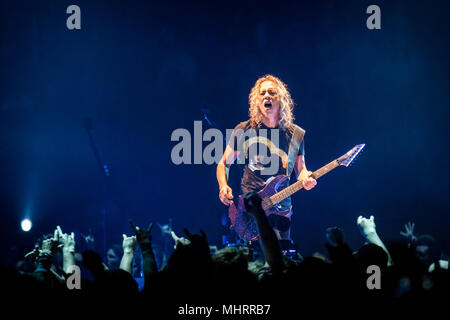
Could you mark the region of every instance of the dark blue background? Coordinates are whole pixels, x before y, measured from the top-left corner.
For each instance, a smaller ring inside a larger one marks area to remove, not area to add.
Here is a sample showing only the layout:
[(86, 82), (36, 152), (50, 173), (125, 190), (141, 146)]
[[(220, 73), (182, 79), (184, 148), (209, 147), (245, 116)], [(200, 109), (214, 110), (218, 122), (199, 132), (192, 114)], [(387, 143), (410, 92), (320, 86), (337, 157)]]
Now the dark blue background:
[[(102, 207), (108, 207), (108, 242), (121, 242), (121, 232), (131, 233), (126, 221), (129, 217), (142, 226), (152, 222), (167, 223), (170, 216), (178, 234), (186, 226), (194, 233), (203, 227), (212, 243), (220, 243), (220, 217), (227, 210), (219, 201), (214, 165), (172, 165), (170, 152), (175, 143), (170, 141), (171, 132), (177, 128), (186, 128), (193, 132), (193, 121), (202, 119), (202, 108), (210, 109), (210, 117), (222, 128), (233, 128), (239, 121), (247, 120), (249, 91), (257, 78), (267, 73), (275, 74), (288, 84), (296, 105), (296, 123), (307, 130), (305, 142), (308, 169), (316, 169), (339, 156), (358, 143), (367, 143), (366, 149), (353, 167), (337, 169), (320, 180), (313, 192), (302, 191), (294, 196), (293, 236), (304, 255), (323, 250), (325, 228), (334, 225), (342, 227), (351, 246), (358, 247), (362, 241), (355, 223), (358, 215), (375, 216), (379, 234), (387, 241), (398, 238), (404, 223), (413, 219), (418, 233), (431, 233), (447, 246), (449, 199), (448, 170), (449, 156), (447, 126), (449, 118), (449, 1), (298, 1), (294, 2), (188, 1), (78, 1), (3, 1), (0, 6), (0, 185), (2, 232), (2, 256), (12, 244), (30, 250), (34, 238), (60, 224), (64, 230), (87, 232), (90, 227), (100, 242), (102, 237)], [(110, 166), (109, 191), (104, 193), (104, 179), (95, 158), (82, 122), (88, 117), (93, 121), (93, 136), (104, 160)], [(81, 6), (82, 29), (71, 31), (66, 28), (66, 9), (71, 3)], [(381, 6), (382, 30), (366, 29), (366, 9), (371, 3)], [(26, 215), (33, 219), (34, 227), (29, 234), (21, 232), (19, 223)]]

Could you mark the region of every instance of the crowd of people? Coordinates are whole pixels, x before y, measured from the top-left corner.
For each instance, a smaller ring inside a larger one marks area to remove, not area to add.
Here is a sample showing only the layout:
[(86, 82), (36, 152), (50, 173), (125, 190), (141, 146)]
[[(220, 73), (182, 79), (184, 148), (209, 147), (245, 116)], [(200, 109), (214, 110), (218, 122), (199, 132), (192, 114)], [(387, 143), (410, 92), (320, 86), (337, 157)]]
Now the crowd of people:
[[(110, 248), (106, 264), (93, 247), (93, 239), (88, 236), (82, 238), (84, 243), (76, 244), (74, 234), (66, 233), (58, 226), (51, 236), (41, 241), (26, 256), (26, 261), (20, 260), (14, 267), (2, 266), (2, 289), (13, 299), (45, 299), (49, 301), (77, 299), (89, 304), (101, 303), (99, 297), (107, 301), (124, 300), (147, 301), (155, 308), (167, 306), (175, 315), (177, 306), (215, 304), (272, 304), (275, 312), (281, 313), (302, 312), (323, 306), (356, 306), (370, 302), (372, 306), (388, 305), (397, 307), (437, 303), (446, 297), (449, 286), (448, 262), (433, 237), (428, 235), (415, 237), (413, 224), (407, 224), (404, 233), (405, 241), (392, 243), (386, 246), (377, 234), (374, 218), (357, 217), (357, 225), (366, 242), (362, 247), (355, 251), (346, 244), (342, 230), (333, 226), (326, 230), (326, 244), (327, 256), (317, 254), (304, 258), (298, 253), (289, 256), (284, 255), (279, 242), (261, 205), (261, 198), (254, 192), (247, 194), (245, 201), (247, 211), (256, 221), (260, 237), (261, 259), (255, 259), (256, 253), (252, 246), (228, 246), (218, 250), (209, 246), (205, 232), (193, 235), (185, 228), (185, 237), (178, 237), (169, 226), (160, 226), (164, 234), (175, 243), (171, 256), (156, 253), (152, 240), (152, 224), (147, 228), (138, 227), (130, 220), (132, 236), (123, 235), (122, 248)], [(77, 272), (82, 279), (76, 279)]]

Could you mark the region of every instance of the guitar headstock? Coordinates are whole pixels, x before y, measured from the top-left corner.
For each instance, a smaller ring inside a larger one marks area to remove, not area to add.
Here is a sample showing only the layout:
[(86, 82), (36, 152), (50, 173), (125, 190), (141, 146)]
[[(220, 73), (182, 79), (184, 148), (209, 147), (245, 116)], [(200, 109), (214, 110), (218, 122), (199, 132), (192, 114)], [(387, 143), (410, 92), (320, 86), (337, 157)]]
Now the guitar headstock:
[(358, 144), (350, 150), (345, 154), (338, 158), (337, 160), (340, 166), (341, 165), (348, 167), (352, 162), (357, 156), (363, 148), (364, 148), (365, 144)]

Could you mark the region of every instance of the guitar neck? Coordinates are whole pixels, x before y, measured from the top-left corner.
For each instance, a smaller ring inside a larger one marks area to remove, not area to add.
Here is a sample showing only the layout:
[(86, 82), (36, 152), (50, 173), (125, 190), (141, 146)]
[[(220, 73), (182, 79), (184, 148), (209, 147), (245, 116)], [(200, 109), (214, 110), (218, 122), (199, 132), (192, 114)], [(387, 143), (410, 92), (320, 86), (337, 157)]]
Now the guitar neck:
[[(302, 181), (298, 181), (293, 184), (289, 186), (281, 191), (275, 194), (270, 197), (270, 201), (271, 205), (270, 206), (274, 204), (279, 203), (290, 196), (303, 188)], [(311, 177), (317, 180), (317, 179), (326, 174), (334, 169), (339, 166), (339, 161), (335, 160), (331, 162), (312, 173)], [(264, 208), (264, 204), (263, 207), (266, 211), (269, 208)]]

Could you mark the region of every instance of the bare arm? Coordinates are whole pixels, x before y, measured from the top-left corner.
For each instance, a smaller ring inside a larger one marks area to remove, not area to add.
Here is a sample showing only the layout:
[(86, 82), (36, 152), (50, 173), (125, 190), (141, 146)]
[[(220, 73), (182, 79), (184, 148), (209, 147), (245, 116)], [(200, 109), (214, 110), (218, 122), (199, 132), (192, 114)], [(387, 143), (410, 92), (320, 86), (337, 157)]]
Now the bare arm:
[(374, 244), (380, 246), (386, 253), (388, 257), (388, 266), (392, 266), (392, 260), (391, 256), (389, 252), (382, 241), (379, 237), (376, 231), (376, 227), (373, 216), (371, 216), (369, 220), (361, 216), (359, 216), (357, 220), (357, 224), (363, 237), (367, 240), (368, 243)]
[(61, 226), (57, 226), (57, 229), (54, 231), (58, 233), (58, 235), (59, 243), (63, 245), (62, 249), (63, 257), (63, 271), (68, 274), (71, 267), (71, 266), (75, 265), (75, 255), (74, 257), (75, 249), (75, 237), (73, 231), (70, 235), (62, 232)]
[(231, 205), (233, 197), (232, 190), (228, 185), (227, 180), (227, 171), (230, 166), (235, 160), (239, 154), (239, 151), (234, 151), (231, 147), (227, 146), (223, 155), (217, 166), (216, 175), (219, 186), (219, 197), (222, 202), (226, 205)]
[(120, 263), (120, 267), (119, 268), (131, 274), (132, 272), (132, 265), (134, 257), (134, 253), (137, 247), (137, 243), (136, 236), (128, 237), (124, 234), (123, 235), (123, 255)]

